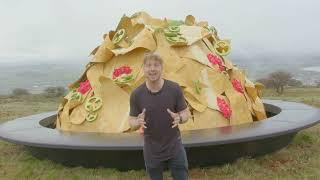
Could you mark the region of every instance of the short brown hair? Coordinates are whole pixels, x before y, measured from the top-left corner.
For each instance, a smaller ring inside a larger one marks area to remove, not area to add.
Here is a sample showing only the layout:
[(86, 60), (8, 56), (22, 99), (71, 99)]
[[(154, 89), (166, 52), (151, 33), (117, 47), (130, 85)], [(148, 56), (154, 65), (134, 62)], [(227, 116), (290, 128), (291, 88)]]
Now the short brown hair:
[(154, 60), (160, 62), (161, 65), (163, 65), (163, 60), (159, 54), (153, 52), (149, 52), (144, 54), (143, 64), (147, 63), (145, 62), (149, 60)]

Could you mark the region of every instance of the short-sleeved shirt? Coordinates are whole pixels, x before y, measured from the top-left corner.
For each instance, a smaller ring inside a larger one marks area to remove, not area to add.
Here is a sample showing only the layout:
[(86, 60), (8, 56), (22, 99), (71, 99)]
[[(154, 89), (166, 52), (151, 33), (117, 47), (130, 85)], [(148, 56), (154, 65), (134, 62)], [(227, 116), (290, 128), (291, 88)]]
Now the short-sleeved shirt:
[(144, 108), (146, 109), (145, 115), (146, 127), (148, 128), (144, 128), (144, 145), (143, 152), (145, 161), (151, 162), (158, 162), (162, 161), (167, 160), (175, 156), (181, 149), (182, 145), (180, 131), (178, 127), (172, 128), (172, 124), (173, 120), (169, 113), (167, 112), (167, 108), (176, 113), (181, 111), (187, 108), (183, 93), (179, 85), (172, 81), (164, 79), (164, 83), (162, 88), (158, 92), (154, 93), (147, 88), (146, 83), (144, 83), (138, 87), (131, 93), (130, 100), (130, 116), (137, 117), (141, 113)]

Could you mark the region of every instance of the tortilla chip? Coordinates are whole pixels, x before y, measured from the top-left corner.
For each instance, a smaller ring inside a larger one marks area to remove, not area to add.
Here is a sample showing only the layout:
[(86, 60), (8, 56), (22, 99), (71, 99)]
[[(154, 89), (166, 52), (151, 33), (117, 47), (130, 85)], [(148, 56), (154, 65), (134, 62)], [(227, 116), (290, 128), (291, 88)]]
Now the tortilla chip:
[(81, 124), (85, 121), (86, 115), (89, 113), (85, 110), (84, 105), (83, 103), (82, 105), (75, 108), (73, 110), (70, 115), (70, 122), (73, 124), (77, 125)]
[(155, 53), (159, 54), (163, 60), (164, 67), (164, 71), (163, 73), (164, 77), (168, 77), (168, 74), (177, 72), (184, 65), (181, 61), (181, 58), (175, 53), (174, 48), (170, 46), (169, 42), (166, 40), (164, 35), (163, 32), (159, 32), (155, 33), (155, 36), (157, 44), (157, 49), (156, 47)]
[(255, 87), (257, 90), (258, 97), (262, 98), (261, 97), (262, 95), (262, 91), (265, 87), (262, 83), (258, 82), (257, 82), (255, 83)]
[(70, 124), (69, 113), (69, 102), (67, 102), (63, 109), (63, 111), (61, 113), (60, 124), (61, 124), (60, 128), (63, 130), (67, 130), (65, 131), (69, 130), (71, 123)]
[(186, 100), (192, 108), (199, 112), (203, 112), (206, 108), (206, 105), (201, 104), (201, 102), (200, 102), (188, 91), (184, 91), (184, 96)]
[(244, 71), (242, 71), (236, 67), (232, 68), (231, 70), (227, 71), (231, 81), (235, 79), (240, 81), (241, 86), (244, 91), (245, 89), (245, 80), (246, 78), (244, 73), (242, 72)]
[(145, 12), (142, 11), (137, 13), (136, 12), (133, 16), (132, 14), (131, 20), (133, 25), (139, 24), (143, 24), (151, 26), (154, 28), (159, 28), (167, 26), (167, 23), (163, 20), (151, 17), (150, 15)]
[[(93, 58), (92, 58), (91, 62), (106, 62), (110, 60), (113, 56), (114, 54), (111, 50), (111, 49), (113, 46), (112, 42), (111, 41), (107, 36), (100, 46), (98, 46), (98, 48), (95, 53)], [(95, 51), (94, 49), (93, 51)]]
[(224, 118), (220, 112), (215, 110), (209, 109), (211, 108), (206, 108), (205, 111), (201, 112), (194, 111), (194, 124), (197, 130), (198, 129), (206, 129), (211, 128), (222, 127), (230, 125), (229, 120)]
[(96, 63), (88, 69), (87, 74), (87, 78), (89, 81), (92, 89), (97, 96), (100, 96), (102, 92), (101, 85), (98, 79), (99, 77), (103, 75), (103, 70), (104, 64), (102, 63)]
[(204, 27), (208, 26), (208, 22), (206, 21), (201, 21), (196, 24), (198, 26)]
[(79, 124), (83, 123), (88, 112), (86, 112), (85, 108), (84, 110), (84, 106), (87, 99), (93, 95), (93, 93), (92, 89), (87, 92), (87, 93), (83, 95), (82, 100), (76, 105), (72, 105), (72, 102), (69, 102), (70, 106), (69, 105), (69, 110), (73, 109), (72, 110), (72, 112), (70, 114), (69, 118), (71, 123), (74, 124)]
[(228, 75), (222, 72), (220, 72), (215, 69), (206, 68), (202, 73), (204, 78), (206, 73), (207, 78), (210, 83), (209, 87), (213, 87), (212, 88), (217, 95), (219, 95), (226, 91), (228, 89), (232, 88), (232, 86), (229, 80), (229, 79)]
[(232, 89), (228, 89), (225, 93), (228, 98), (230, 103), (230, 107), (232, 110), (232, 114), (230, 119), (230, 123), (231, 125), (235, 125), (245, 123), (251, 122), (253, 121), (251, 113), (249, 109), (245, 98), (243, 94), (236, 91)]
[(254, 101), (255, 101), (255, 100), (258, 96), (257, 89), (255, 87), (254, 83), (253, 83), (247, 78), (245, 78), (245, 88), (250, 98)]
[(236, 67), (230, 60), (225, 57), (223, 57), (224, 62), (226, 69), (227, 70), (231, 70), (235, 67)]
[(187, 58), (192, 59), (204, 65), (206, 65), (210, 67), (212, 67), (211, 63), (210, 62), (207, 57), (207, 54), (211, 52), (210, 51), (202, 41), (198, 41), (190, 46), (175, 48), (175, 50), (179, 56), (183, 58)]
[[(102, 76), (99, 80), (100, 80), (103, 89), (105, 89), (104, 93), (102, 97), (103, 101), (103, 106), (101, 110), (100, 116), (103, 120), (103, 124), (101, 124), (101, 129), (103, 129), (103, 132), (122, 132), (130, 128), (128, 120), (129, 112), (130, 109), (129, 104), (129, 95), (119, 87), (110, 79), (106, 77)], [(111, 100), (114, 99), (114, 94), (117, 94), (117, 101)]]
[(156, 49), (156, 43), (153, 37), (152, 33), (149, 29), (145, 28), (139, 32), (136, 36), (132, 38), (132, 44), (127, 48), (119, 48), (111, 50), (116, 56), (123, 54), (125, 54), (137, 48), (142, 48), (152, 51)]
[(262, 120), (267, 118), (267, 116), (265, 110), (264, 105), (260, 98), (258, 97), (257, 96), (253, 104), (253, 109), (258, 120)]
[(251, 115), (254, 115), (255, 114), (252, 107), (252, 101), (250, 97), (249, 96), (245, 90), (244, 95), (245, 96), (248, 108), (251, 113)]
[(190, 15), (186, 16), (185, 20), (185, 24), (189, 26), (191, 26), (195, 25), (196, 22), (194, 16)]
[(189, 45), (191, 45), (196, 42), (209, 35), (210, 33), (207, 31), (203, 31), (205, 30), (201, 27), (197, 26), (193, 26), (181, 25), (180, 28), (180, 34), (185, 38), (186, 38), (188, 46)]
[(90, 55), (95, 55), (100, 46), (97, 46), (96, 48), (91, 51)]

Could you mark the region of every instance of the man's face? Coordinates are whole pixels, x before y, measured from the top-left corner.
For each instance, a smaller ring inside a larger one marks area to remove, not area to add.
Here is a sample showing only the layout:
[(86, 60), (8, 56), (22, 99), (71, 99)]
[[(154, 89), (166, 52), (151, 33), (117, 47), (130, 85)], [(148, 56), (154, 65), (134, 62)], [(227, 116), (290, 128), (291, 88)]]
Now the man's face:
[(162, 74), (162, 65), (159, 61), (151, 59), (152, 60), (147, 60), (144, 65), (144, 75), (146, 79), (152, 82), (159, 80)]

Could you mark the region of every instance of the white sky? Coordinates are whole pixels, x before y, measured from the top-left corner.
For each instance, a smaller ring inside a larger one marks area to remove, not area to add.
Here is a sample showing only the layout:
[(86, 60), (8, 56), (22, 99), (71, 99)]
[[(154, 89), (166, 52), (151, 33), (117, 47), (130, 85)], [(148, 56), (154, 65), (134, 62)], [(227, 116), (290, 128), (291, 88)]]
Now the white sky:
[(199, 20), (207, 20), (209, 24), (215, 26), (222, 38), (228, 38), (232, 40), (233, 54), (238, 55), (267, 53), (290, 54), (320, 54), (320, 24), (317, 20), (320, 18), (319, 1), (313, 0), (224, 0), (201, 0), (197, 1), (167, 0), (156, 1), (144, 0), (120, 0), (116, 1), (96, 0), (0, 0), (0, 62), (17, 62), (29, 60), (35, 60), (48, 61), (57, 59), (69, 60), (86, 59), (89, 52), (101, 42), (103, 33), (115, 28), (118, 22), (123, 14), (131, 15), (135, 12), (143, 10), (155, 17), (178, 19), (184, 20), (186, 15), (191, 14)]

